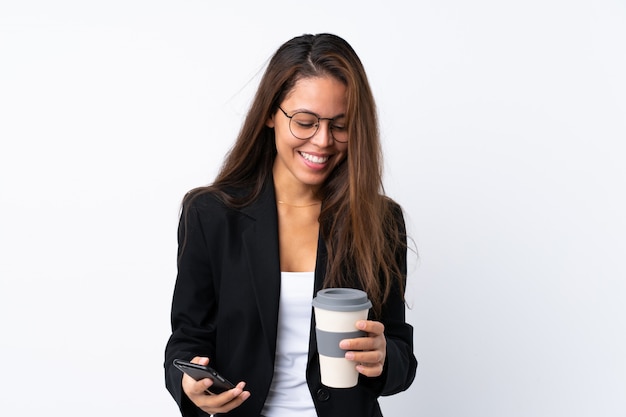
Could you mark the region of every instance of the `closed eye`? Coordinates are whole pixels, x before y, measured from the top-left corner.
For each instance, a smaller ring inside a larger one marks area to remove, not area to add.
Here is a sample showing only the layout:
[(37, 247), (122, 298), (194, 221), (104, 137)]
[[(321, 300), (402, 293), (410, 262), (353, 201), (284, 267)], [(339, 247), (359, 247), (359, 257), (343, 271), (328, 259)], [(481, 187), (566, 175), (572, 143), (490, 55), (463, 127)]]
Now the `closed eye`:
[(292, 120), (299, 126), (303, 128), (308, 129), (317, 127), (317, 123), (312, 121), (308, 121), (294, 120), (296, 119)]

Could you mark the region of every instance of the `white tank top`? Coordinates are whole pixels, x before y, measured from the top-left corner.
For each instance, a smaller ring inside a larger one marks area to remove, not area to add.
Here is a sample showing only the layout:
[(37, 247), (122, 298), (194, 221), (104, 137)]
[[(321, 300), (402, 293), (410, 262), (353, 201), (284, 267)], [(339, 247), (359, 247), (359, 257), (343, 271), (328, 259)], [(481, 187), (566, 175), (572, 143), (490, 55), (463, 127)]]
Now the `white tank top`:
[(269, 393), (262, 411), (262, 417), (317, 417), (311, 395), (306, 382), (306, 369), (308, 356), (309, 334), (312, 309), (311, 305), (314, 283), (314, 272), (281, 272), (281, 292), (279, 304), (277, 339), (274, 374)]

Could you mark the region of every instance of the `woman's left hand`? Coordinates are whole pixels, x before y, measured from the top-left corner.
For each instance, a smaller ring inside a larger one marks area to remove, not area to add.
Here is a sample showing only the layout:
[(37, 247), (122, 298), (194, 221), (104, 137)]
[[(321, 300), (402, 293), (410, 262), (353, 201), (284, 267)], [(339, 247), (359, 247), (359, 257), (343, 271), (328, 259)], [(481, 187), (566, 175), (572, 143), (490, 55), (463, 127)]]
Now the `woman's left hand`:
[(357, 328), (367, 333), (367, 337), (356, 338), (352, 339), (345, 339), (340, 342), (340, 348), (346, 350), (345, 358), (358, 363), (356, 367), (357, 371), (362, 374), (369, 377), (376, 377), (382, 374), (386, 356), (386, 339), (384, 335), (384, 325), (378, 321), (361, 320), (356, 323)]

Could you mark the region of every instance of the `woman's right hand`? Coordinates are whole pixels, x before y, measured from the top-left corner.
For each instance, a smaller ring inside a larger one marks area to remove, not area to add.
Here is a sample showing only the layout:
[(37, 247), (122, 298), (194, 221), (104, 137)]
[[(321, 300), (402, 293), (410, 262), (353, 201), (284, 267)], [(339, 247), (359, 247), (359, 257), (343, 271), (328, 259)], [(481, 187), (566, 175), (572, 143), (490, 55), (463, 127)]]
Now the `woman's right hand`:
[[(241, 405), (244, 401), (250, 397), (250, 392), (243, 390), (245, 386), (245, 382), (240, 382), (232, 389), (217, 395), (210, 395), (205, 391), (214, 383), (208, 378), (197, 381), (186, 374), (183, 374), (182, 385), (183, 390), (190, 400), (198, 407), (209, 414), (225, 413)], [(190, 362), (207, 366), (210, 360), (205, 357), (196, 357)]]

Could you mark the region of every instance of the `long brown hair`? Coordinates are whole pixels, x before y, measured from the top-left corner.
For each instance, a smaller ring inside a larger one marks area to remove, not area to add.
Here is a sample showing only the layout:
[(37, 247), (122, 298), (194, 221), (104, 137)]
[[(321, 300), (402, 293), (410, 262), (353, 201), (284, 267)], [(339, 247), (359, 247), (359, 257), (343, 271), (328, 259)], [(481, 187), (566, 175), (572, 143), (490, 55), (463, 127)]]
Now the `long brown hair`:
[[(213, 192), (230, 207), (242, 207), (255, 200), (271, 175), (276, 152), (273, 130), (265, 124), (299, 79), (331, 75), (346, 85), (347, 95), (346, 124), (349, 136), (347, 157), (330, 175), (320, 189), (320, 197), (323, 203), (319, 219), (321, 231), (328, 253), (325, 287), (351, 286), (354, 276), (373, 302), (375, 313), (379, 313), (396, 280), (401, 296), (404, 292), (403, 266), (398, 264), (397, 253), (405, 248), (404, 226), (398, 224), (398, 208), (384, 196), (382, 181), (382, 158), (375, 102), (362, 63), (353, 49), (344, 39), (332, 34), (305, 35), (290, 39), (276, 51), (269, 63), (235, 143), (229, 152), (213, 184), (193, 191), (186, 196), (185, 203), (200, 193)], [(231, 189), (246, 189), (251, 191), (245, 196), (233, 196)]]

